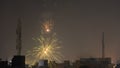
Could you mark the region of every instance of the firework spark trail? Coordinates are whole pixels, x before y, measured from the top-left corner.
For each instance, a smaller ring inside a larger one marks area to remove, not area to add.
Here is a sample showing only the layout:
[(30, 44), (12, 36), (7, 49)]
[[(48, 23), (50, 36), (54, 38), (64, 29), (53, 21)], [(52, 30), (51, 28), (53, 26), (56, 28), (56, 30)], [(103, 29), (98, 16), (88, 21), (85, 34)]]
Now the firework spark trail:
[(53, 25), (54, 21), (50, 19), (50, 20), (45, 21), (45, 23), (43, 23), (42, 28), (44, 30), (44, 34), (45, 33), (53, 32), (51, 30), (53, 29)]
[(34, 58), (34, 62), (32, 60), (32, 64), (34, 64), (36, 62), (37, 62), (41, 59), (47, 59), (49, 61), (54, 61), (61, 62), (61, 61), (63, 57), (59, 51), (61, 47), (59, 45), (59, 41), (56, 37), (56, 33), (52, 31), (53, 27), (52, 20), (50, 20), (46, 21), (45, 23), (43, 23), (40, 37), (39, 37), (36, 39), (39, 43), (39, 45), (33, 48), (33, 50), (28, 52), (27, 56), (29, 57), (27, 58), (32, 57)]

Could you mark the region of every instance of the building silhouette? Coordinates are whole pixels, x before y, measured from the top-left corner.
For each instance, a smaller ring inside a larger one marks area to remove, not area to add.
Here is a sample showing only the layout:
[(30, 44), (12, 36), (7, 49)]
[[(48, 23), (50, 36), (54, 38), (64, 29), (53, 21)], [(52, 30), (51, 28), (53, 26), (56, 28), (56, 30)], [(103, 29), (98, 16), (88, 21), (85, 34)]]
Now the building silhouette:
[(65, 61), (62, 63), (56, 63), (56, 67), (52, 67), (55, 68), (113, 68), (113, 64), (111, 62), (111, 58), (80, 58), (80, 60), (76, 60), (75, 62), (71, 63), (69, 61)]
[(48, 64), (48, 60), (39, 60), (39, 62), (38, 62), (33, 66), (31, 67), (34, 68), (49, 68)]
[(12, 60), (12, 66), (10, 67), (15, 68), (25, 68), (25, 56), (17, 55), (18, 56), (14, 56)]
[(117, 64), (115, 68), (120, 68), (120, 64)]
[(10, 68), (8, 64), (8, 61), (4, 61), (0, 60), (0, 68)]
[(113, 68), (113, 64), (111, 62), (111, 58), (80, 58), (80, 60), (78, 60), (73, 64), (73, 68)]

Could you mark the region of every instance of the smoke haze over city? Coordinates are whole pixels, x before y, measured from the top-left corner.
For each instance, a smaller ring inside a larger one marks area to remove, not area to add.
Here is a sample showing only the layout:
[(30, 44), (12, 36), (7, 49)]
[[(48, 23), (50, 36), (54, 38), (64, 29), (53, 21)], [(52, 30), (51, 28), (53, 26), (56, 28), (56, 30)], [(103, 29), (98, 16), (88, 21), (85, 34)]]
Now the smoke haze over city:
[(57, 38), (60, 40), (62, 49), (61, 52), (64, 56), (66, 60), (72, 60), (72, 61), (80, 58), (81, 57), (101, 57), (102, 53), (102, 32), (104, 32), (105, 44), (105, 56), (107, 57), (111, 57), (113, 62), (115, 63), (119, 58), (120, 54), (119, 55), (120, 45), (120, 18), (120, 2), (117, 0), (108, 1), (84, 0), (86, 1), (78, 0), (33, 0), (35, 1), (29, 0), (18, 0), (20, 1), (12, 0), (2, 0), (0, 3), (0, 52), (0, 58), (4, 59), (11, 59), (16, 53), (16, 30), (19, 16), (20, 18), (21, 16), (22, 26), (22, 54), (25, 55), (27, 51), (38, 45), (32, 38), (37, 38), (40, 34), (42, 20), (46, 18), (51, 17), (55, 20), (54, 26), (55, 30), (54, 30), (57, 34)]

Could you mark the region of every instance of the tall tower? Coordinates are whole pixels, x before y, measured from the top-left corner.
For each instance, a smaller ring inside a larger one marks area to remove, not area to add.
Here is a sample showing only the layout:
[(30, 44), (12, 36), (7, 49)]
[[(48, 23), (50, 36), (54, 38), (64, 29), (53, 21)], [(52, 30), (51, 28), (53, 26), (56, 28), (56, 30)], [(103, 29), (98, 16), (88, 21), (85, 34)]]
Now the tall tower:
[(104, 39), (104, 31), (102, 34), (102, 58), (105, 58), (105, 50)]
[(18, 22), (16, 32), (17, 37), (16, 42), (16, 47), (17, 55), (21, 55), (22, 44), (21, 41), (21, 31), (22, 33), (21, 25), (22, 27), (21, 23), (21, 19), (19, 17)]

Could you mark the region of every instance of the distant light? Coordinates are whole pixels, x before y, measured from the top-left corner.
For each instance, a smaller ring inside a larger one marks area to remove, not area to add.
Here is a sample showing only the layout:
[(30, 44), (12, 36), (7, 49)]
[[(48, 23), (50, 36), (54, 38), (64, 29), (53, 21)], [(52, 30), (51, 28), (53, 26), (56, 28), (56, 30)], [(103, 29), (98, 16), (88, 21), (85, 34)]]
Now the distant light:
[(11, 59), (10, 61), (9, 59), (9, 63), (12, 63)]
[(116, 65), (114, 65), (113, 68), (116, 68)]
[(50, 32), (50, 29), (46, 29), (46, 32)]

